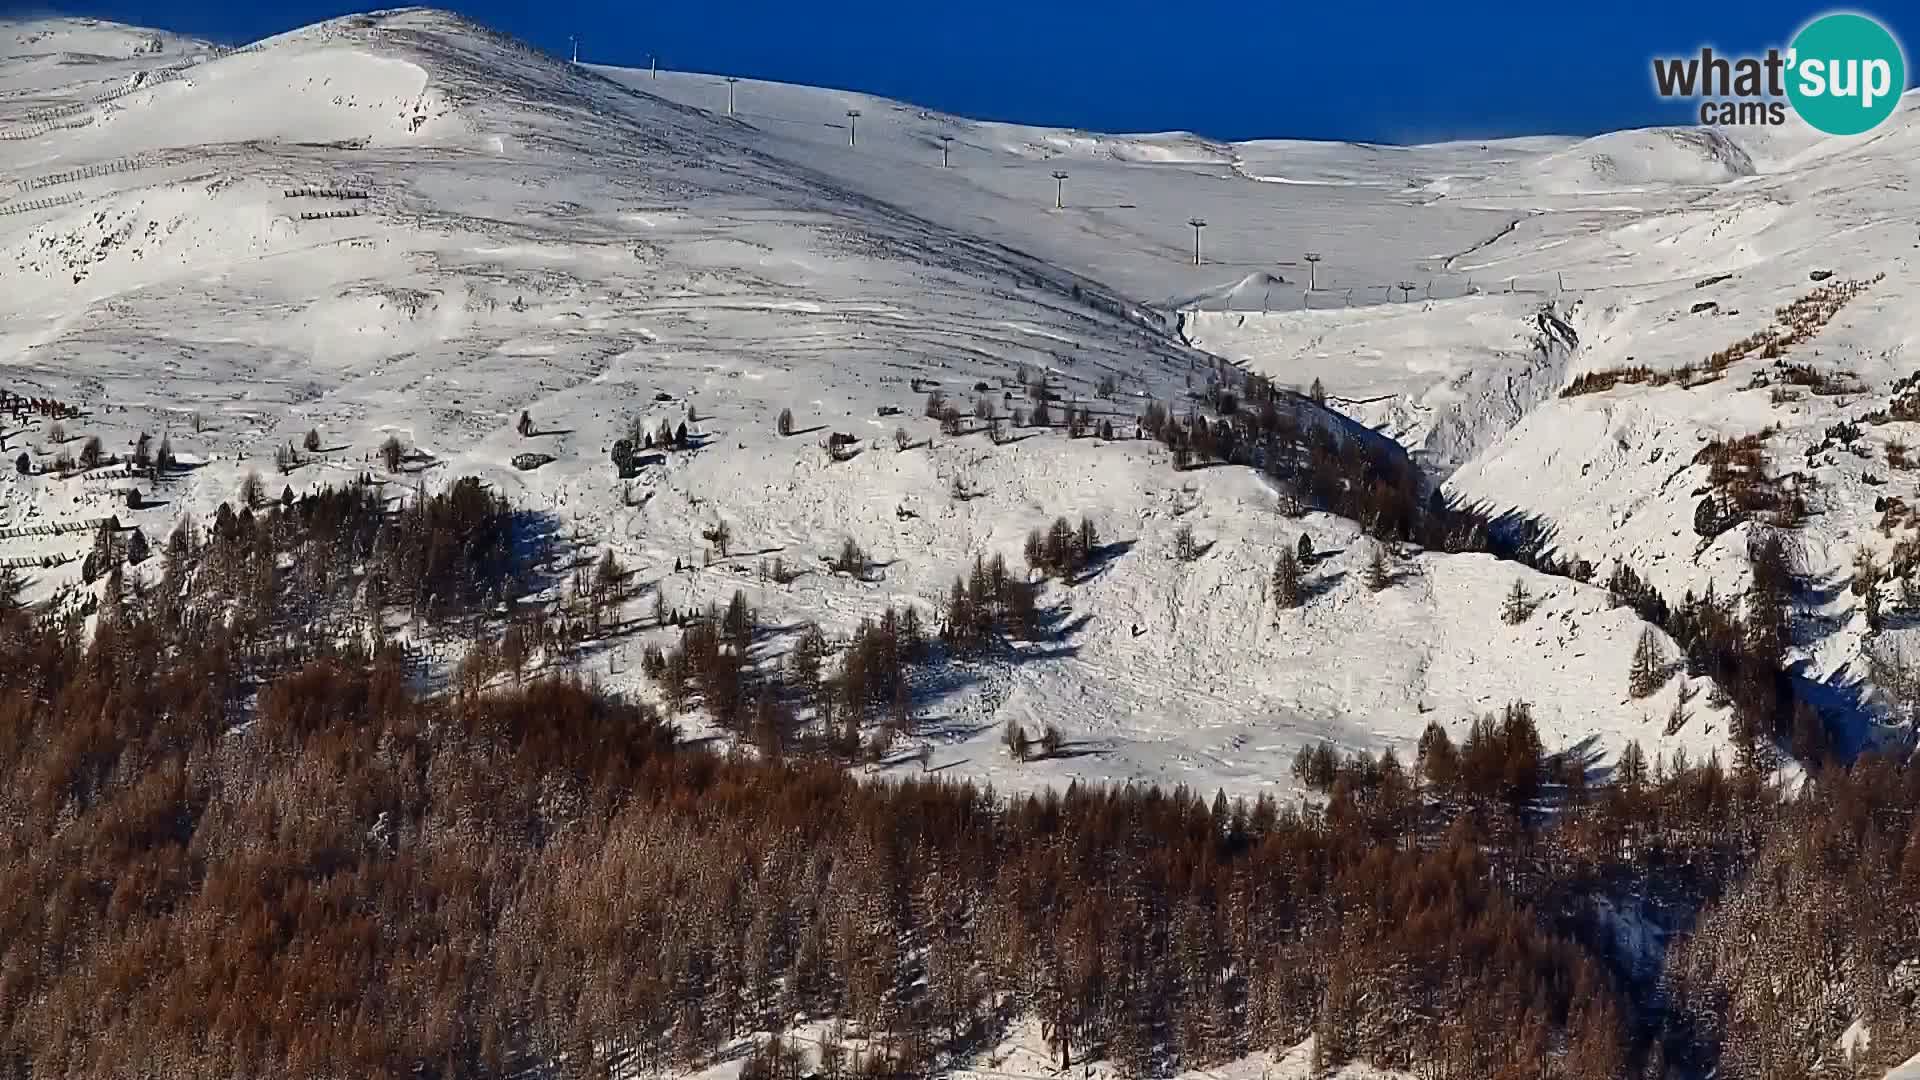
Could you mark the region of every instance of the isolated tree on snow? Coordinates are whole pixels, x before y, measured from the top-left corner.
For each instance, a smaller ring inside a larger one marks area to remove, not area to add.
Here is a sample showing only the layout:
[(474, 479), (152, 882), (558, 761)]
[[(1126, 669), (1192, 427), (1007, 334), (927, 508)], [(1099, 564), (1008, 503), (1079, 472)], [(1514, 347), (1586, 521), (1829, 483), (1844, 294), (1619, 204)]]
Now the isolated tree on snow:
[(533, 430), (533, 423), (528, 412), (523, 410), (519, 418), (517, 425), (517, 432), (523, 437), (529, 436)]
[(239, 499), (242, 505), (250, 508), (260, 505), (265, 499), (263, 484), (258, 474), (250, 471), (244, 479), (240, 490)]
[(1534, 606), (1531, 596), (1520, 579), (1516, 579), (1503, 604), (1502, 613), (1503, 621), (1511, 625), (1517, 625), (1527, 620), (1532, 612)]
[(837, 571), (844, 571), (857, 577), (864, 576), (868, 567), (868, 556), (853, 539), (849, 538), (843, 542), (842, 548), (832, 564), (832, 568)]
[(129, 565), (137, 565), (144, 561), (150, 554), (150, 547), (143, 534), (139, 529), (135, 529), (129, 537), (126, 546), (126, 560)]
[(1091, 519), (1083, 517), (1078, 528), (1077, 537), (1080, 561), (1083, 566), (1091, 562), (1100, 545), (1097, 530)]
[(1029, 751), (1029, 740), (1023, 728), (1017, 720), (1009, 718), (1003, 730), (1003, 743), (1007, 748), (1011, 757), (1016, 761), (1026, 761)]
[(155, 464), (158, 469), (170, 469), (175, 463), (174, 453), (170, 440), (170, 436), (164, 434), (155, 455)]
[(1316, 377), (1310, 386), (1309, 397), (1317, 404), (1324, 405), (1327, 399), (1325, 389), (1320, 379)]
[(637, 471), (633, 444), (628, 438), (622, 438), (615, 441), (611, 451), (611, 458), (616, 467), (618, 476), (623, 479), (632, 477)]
[(687, 445), (687, 428), (683, 421), (675, 430), (673, 441), (676, 449), (684, 449)]
[(1072, 525), (1062, 516), (1055, 521), (1046, 533), (1039, 546), (1039, 559), (1029, 559), (1030, 565), (1058, 573), (1063, 577), (1069, 577), (1081, 564), (1078, 539)]
[(600, 597), (614, 597), (623, 582), (626, 572), (612, 548), (607, 548), (596, 567), (592, 590)]
[(303, 446), (309, 453), (318, 453), (321, 449), (321, 440), (317, 429), (309, 429), (304, 438)]
[(1191, 526), (1183, 524), (1176, 533), (1174, 549), (1176, 558), (1184, 562), (1193, 561), (1199, 557), (1200, 549)]
[(1041, 749), (1044, 755), (1050, 757), (1058, 754), (1063, 743), (1063, 738), (1057, 727), (1050, 723), (1044, 726), (1040, 742)]
[(790, 436), (794, 429), (794, 420), (791, 408), (783, 408), (779, 414), (777, 421), (777, 431), (783, 437)]
[(30, 457), (27, 453), (23, 452), (16, 459), (15, 463), (18, 473), (22, 475), (30, 475), (32, 470), (32, 465)]
[(103, 456), (102, 444), (97, 436), (91, 436), (85, 442), (79, 457), (80, 466), (85, 469), (92, 469), (101, 463)]
[(1300, 605), (1303, 592), (1303, 576), (1301, 564), (1292, 548), (1283, 550), (1274, 568), (1272, 586), (1276, 607), (1291, 608)]
[(380, 456), (388, 471), (398, 473), (405, 456), (405, 448), (396, 435), (390, 435), (380, 446)]
[(1300, 562), (1304, 564), (1313, 560), (1314, 550), (1310, 537), (1303, 532), (1299, 538), (1297, 545), (1297, 552)]
[(152, 462), (151, 440), (147, 434), (143, 432), (137, 438), (133, 453), (133, 464), (138, 468), (143, 470), (149, 468)]
[(1644, 627), (1640, 635), (1631, 661), (1629, 677), (1629, 692), (1631, 697), (1638, 699), (1647, 697), (1658, 691), (1667, 680), (1669, 674), (1668, 661), (1651, 627)]
[(707, 533), (707, 537), (724, 557), (728, 553), (731, 536), (730, 527), (724, 520), (719, 522)]

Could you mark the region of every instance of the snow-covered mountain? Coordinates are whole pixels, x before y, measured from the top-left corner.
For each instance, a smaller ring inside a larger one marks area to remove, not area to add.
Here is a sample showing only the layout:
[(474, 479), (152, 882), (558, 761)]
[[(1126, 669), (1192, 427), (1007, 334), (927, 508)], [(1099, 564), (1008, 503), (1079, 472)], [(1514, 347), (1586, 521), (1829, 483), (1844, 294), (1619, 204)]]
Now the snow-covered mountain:
[[(1806, 671), (1851, 718), (1863, 624), (1834, 578), (1863, 543), (1892, 554), (1879, 500), (1917, 495), (1883, 454), (1904, 423), (1866, 429), (1871, 461), (1823, 442), (1830, 424), (1885, 406), (1915, 334), (1911, 179), (1920, 112), (1912, 101), (1880, 135), (1859, 141), (1658, 131), (1407, 147), (1103, 135), (972, 121), (858, 94), (680, 73), (573, 66), (444, 13), (411, 9), (338, 19), (234, 50), (83, 20), (0, 24), (0, 389), (84, 406), (83, 418), (7, 426), (6, 452), (45, 461), (97, 435), (111, 453), (149, 432), (201, 466), (160, 498), (127, 510), (110, 475), (0, 479), (0, 559), (72, 558), (34, 571), (35, 596), (75, 579), (86, 533), (42, 536), (33, 527), (115, 515), (158, 539), (181, 514), (209, 515), (253, 470), (296, 489), (357, 476), (390, 434), (445, 464), (427, 478), (478, 473), (593, 546), (610, 546), (675, 608), (720, 602), (740, 588), (776, 627), (818, 620), (832, 633), (906, 602), (933, 614), (954, 575), (1061, 516), (1092, 519), (1116, 554), (1088, 583), (1049, 590), (1066, 629), (1058, 646), (967, 669), (917, 702), (931, 765), (1014, 789), (1083, 778), (1285, 790), (1293, 752), (1313, 740), (1407, 756), (1423, 727), (1530, 700), (1549, 743), (1606, 759), (1629, 739), (1701, 755), (1725, 742), (1725, 712), (1700, 695), (1673, 733), (1665, 717), (1704, 680), (1680, 678), (1643, 701), (1626, 694), (1639, 620), (1598, 588), (1475, 555), (1407, 553), (1392, 589), (1364, 587), (1373, 543), (1343, 518), (1277, 516), (1275, 492), (1242, 468), (1175, 471), (1157, 444), (1026, 429), (1004, 444), (940, 433), (923, 400), (1011, 402), (1036, 377), (1130, 432), (1138, 410), (1203, 388), (1220, 356), (1299, 387), (1320, 379), (1337, 414), (1297, 401), (1299, 416), (1356, 438), (1400, 439), (1461, 500), (1543, 519), (1568, 557), (1631, 561), (1664, 590), (1741, 587), (1745, 525), (1706, 543), (1693, 531), (1704, 442), (1780, 425), (1767, 444), (1779, 472), (1811, 471), (1822, 494), (1800, 538), (1821, 596), (1802, 634)], [(1779, 394), (1773, 359), (1746, 359), (1702, 386), (1630, 384), (1563, 399), (1571, 379), (1629, 364), (1664, 371), (1747, 338), (1827, 272), (1874, 283), (1780, 360), (1851, 370), (1862, 386), (1843, 395)], [(687, 421), (702, 445), (618, 481), (608, 451), (630, 424)], [(1318, 553), (1303, 608), (1277, 610), (1265, 587), (1277, 555), (1305, 534)], [(870, 582), (815, 571), (783, 585), (757, 573), (770, 559), (810, 568), (849, 538), (885, 568)], [(1057, 726), (1076, 752), (1017, 764), (997, 748), (1004, 722)], [(640, 635), (587, 654), (591, 675), (641, 695)], [(272, 458), (312, 430), (326, 449), (282, 481)], [(1542, 603), (1517, 627), (1499, 615), (1516, 580)], [(837, 463), (816, 444), (830, 432), (856, 435), (863, 452)], [(1171, 557), (1183, 526), (1204, 546), (1192, 562)], [(703, 533), (723, 521), (733, 542), (710, 555)], [(555, 459), (529, 472), (510, 463), (528, 451)], [(777, 434), (783, 408), (803, 434)]]

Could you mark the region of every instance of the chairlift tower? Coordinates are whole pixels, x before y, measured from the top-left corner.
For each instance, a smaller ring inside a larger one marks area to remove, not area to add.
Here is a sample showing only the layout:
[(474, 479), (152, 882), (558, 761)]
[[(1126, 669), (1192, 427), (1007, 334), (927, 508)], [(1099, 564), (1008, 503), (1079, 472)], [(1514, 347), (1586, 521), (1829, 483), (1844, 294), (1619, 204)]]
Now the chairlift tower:
[(1315, 252), (1306, 252), (1303, 257), (1309, 266), (1310, 280), (1309, 291), (1315, 291), (1317, 287), (1317, 263), (1323, 259), (1321, 253)]
[(860, 109), (847, 109), (846, 114), (849, 120), (848, 130), (849, 134), (849, 148), (856, 146), (857, 132), (857, 119), (862, 115)]
[(949, 155), (951, 144), (954, 138), (951, 134), (944, 134), (939, 137), (941, 143), (942, 163), (942, 168), (949, 168)]
[(730, 119), (735, 116), (735, 106), (736, 102), (735, 89), (739, 80), (738, 78), (729, 76), (725, 78), (728, 88), (728, 96), (727, 115)]
[(570, 35), (569, 40), (572, 47), (572, 54), (571, 63), (576, 66), (579, 64), (578, 41), (577, 36)]
[(1207, 226), (1207, 222), (1200, 218), (1196, 217), (1191, 219), (1187, 222), (1194, 230), (1195, 235), (1194, 248), (1194, 266), (1200, 266), (1202, 261), (1201, 240), (1201, 231)]
[(1056, 209), (1062, 209), (1064, 196), (1064, 180), (1068, 178), (1069, 174), (1061, 170), (1055, 170), (1050, 174), (1056, 181)]

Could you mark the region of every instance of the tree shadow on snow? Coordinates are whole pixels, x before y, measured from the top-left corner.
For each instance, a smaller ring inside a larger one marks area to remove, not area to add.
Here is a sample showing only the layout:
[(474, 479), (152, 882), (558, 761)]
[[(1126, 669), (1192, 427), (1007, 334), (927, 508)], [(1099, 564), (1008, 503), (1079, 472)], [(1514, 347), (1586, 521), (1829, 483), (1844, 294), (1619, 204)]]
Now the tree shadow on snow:
[(1332, 591), (1346, 578), (1348, 572), (1341, 570), (1330, 573), (1310, 576), (1304, 579), (1301, 586), (1303, 601), (1315, 599)]
[(1068, 584), (1079, 585), (1098, 579), (1116, 561), (1133, 550), (1138, 545), (1138, 540), (1126, 540), (1100, 545), (1096, 547), (1078, 576)]

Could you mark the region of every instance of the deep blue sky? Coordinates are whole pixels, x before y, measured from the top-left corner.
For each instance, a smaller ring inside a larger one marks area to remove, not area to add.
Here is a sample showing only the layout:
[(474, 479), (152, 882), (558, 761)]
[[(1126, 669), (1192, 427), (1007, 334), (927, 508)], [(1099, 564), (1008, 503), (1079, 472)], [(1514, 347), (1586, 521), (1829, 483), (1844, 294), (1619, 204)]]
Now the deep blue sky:
[[(1646, 0), (1418, 3), (1408, 0), (822, 0), (811, 3), (733, 0), (447, 0), (445, 5), (560, 54), (578, 31), (585, 60), (641, 66), (656, 52), (663, 66), (863, 90), (970, 116), (1111, 131), (1191, 130), (1226, 139), (1278, 136), (1399, 142), (1531, 133), (1588, 133), (1635, 125), (1691, 122), (1692, 112), (1653, 97), (1648, 61), (1655, 55), (1686, 55), (1705, 45), (1736, 53), (1784, 44), (1801, 24), (1832, 6), (1762, 0), (1731, 4)], [(376, 0), (51, 0), (55, 9), (238, 43), (373, 5)], [(1880, 17), (1905, 44), (1911, 63), (1920, 50), (1920, 2), (1876, 0), (1849, 8)], [(0, 0), (0, 12), (18, 14), (49, 0)]]

